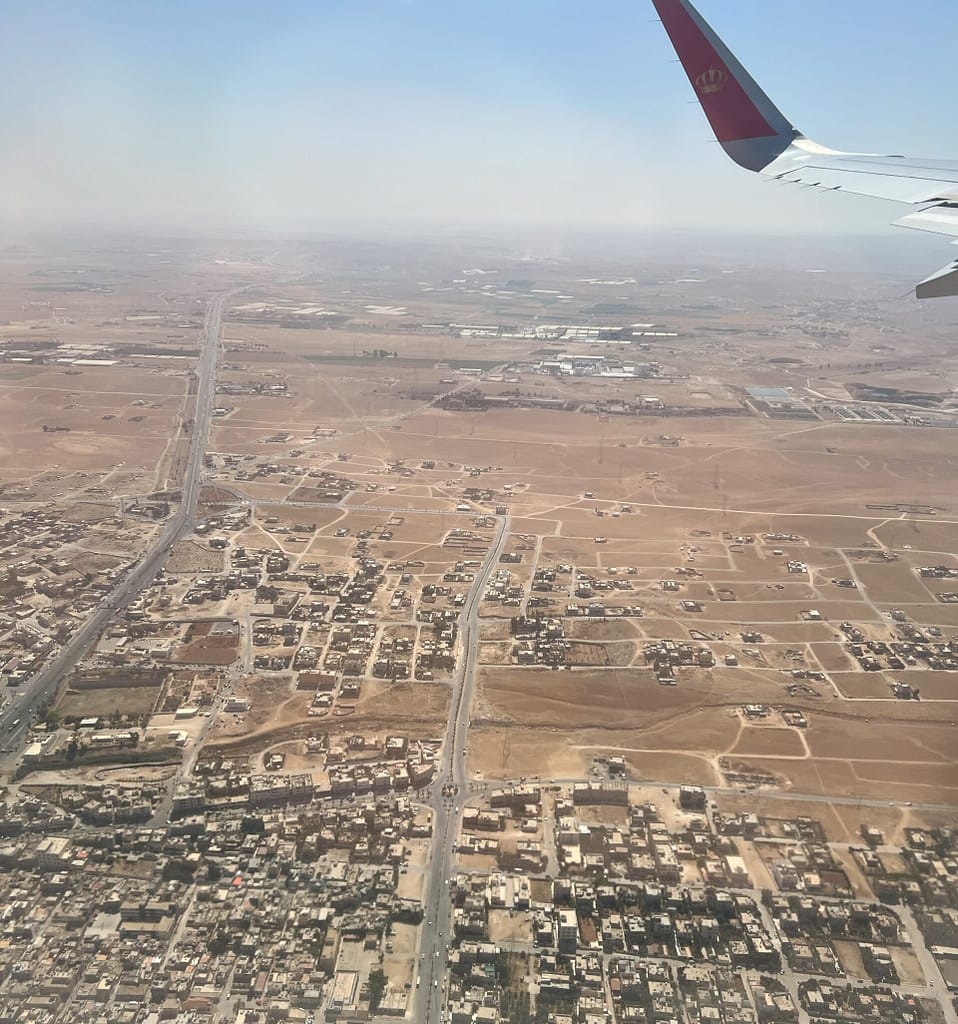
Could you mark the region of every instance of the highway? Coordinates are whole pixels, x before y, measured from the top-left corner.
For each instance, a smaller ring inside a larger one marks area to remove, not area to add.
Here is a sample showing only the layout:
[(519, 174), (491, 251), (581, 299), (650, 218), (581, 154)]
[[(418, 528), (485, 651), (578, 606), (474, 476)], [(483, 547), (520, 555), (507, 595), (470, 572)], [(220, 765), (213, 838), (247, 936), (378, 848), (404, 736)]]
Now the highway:
[(433, 815), (433, 837), (431, 858), (426, 871), (423, 896), (424, 924), (416, 975), (422, 980), (415, 994), (415, 1019), (421, 1024), (438, 1023), (445, 1000), (447, 950), (450, 944), (451, 912), (449, 879), (453, 875), (454, 847), (467, 786), (466, 755), (470, 715), (477, 678), (480, 631), (479, 612), (489, 578), (497, 566), (508, 536), (509, 519), (499, 516), (494, 537), (470, 592), (460, 620), (463, 654), (461, 667), (454, 680), (447, 726), (441, 757), (429, 802)]
[(45, 668), (21, 686), (18, 698), (0, 714), (0, 735), (4, 747), (17, 752), (36, 712), (55, 692), (60, 683), (85, 657), (110, 621), (150, 584), (164, 564), (170, 547), (177, 541), (193, 531), (195, 523), (195, 508), (203, 478), (203, 468), (214, 401), (215, 379), (223, 306), (233, 292), (213, 298), (206, 315), (199, 359), (197, 364), (196, 406), (188, 461), (181, 487), (182, 497), (177, 510), (165, 524), (141, 560), (92, 613)]

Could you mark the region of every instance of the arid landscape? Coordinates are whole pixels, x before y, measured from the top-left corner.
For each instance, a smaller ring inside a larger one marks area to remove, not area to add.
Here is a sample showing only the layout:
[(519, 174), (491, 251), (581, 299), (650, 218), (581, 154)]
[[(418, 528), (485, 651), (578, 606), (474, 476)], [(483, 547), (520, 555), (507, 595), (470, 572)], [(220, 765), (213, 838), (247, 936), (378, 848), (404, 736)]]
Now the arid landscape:
[[(372, 894), (383, 861), (396, 929), (381, 950), (392, 1014), (417, 1016), (418, 974), (442, 980), (419, 926), (451, 913), (458, 955), (491, 934), (527, 964), (536, 925), (520, 886), (615, 878), (774, 891), (763, 926), (776, 936), (786, 891), (908, 902), (954, 892), (958, 780), (958, 369), (954, 309), (902, 300), (896, 278), (835, 269), (805, 274), (801, 249), (761, 260), (758, 241), (732, 261), (686, 251), (677, 241), (537, 256), (510, 243), (303, 241), (284, 243), (158, 240), (131, 253), (117, 240), (7, 245), (0, 299), (0, 522), (0, 729), (8, 815), (38, 799), (88, 830), (125, 821), (169, 838), (166, 878), (190, 877), (214, 827), (283, 833), (297, 852)], [(337, 936), (314, 944), (316, 979), (297, 988), (301, 1011), (364, 1000), (336, 987), (375, 976), (382, 923), (370, 916), (339, 923), (380, 935), (364, 952)], [(808, 1021), (808, 975), (836, 976), (823, 952), (813, 966), (780, 943), (741, 968), (788, 973), (778, 997)], [(938, 973), (954, 979), (951, 960), (895, 945), (895, 998), (910, 998)], [(473, 932), (464, 917), (471, 890), (506, 872), (512, 909)], [(217, 949), (228, 925), (199, 922), (155, 941), (165, 963), (167, 941)], [(831, 858), (793, 887), (784, 865), (800, 835)], [(835, 953), (849, 978), (886, 979), (854, 942), (838, 940)], [(194, 997), (230, 1021), (223, 979)], [(601, 950), (607, 921), (579, 909), (578, 928)], [(916, 835), (936, 847), (940, 872), (915, 859)], [(954, 1021), (929, 988), (923, 1019)], [(539, 996), (537, 1021), (572, 1004)], [(616, 858), (631, 827), (631, 868)], [(89, 860), (89, 870), (115, 874), (115, 862)], [(661, 953), (636, 938), (640, 956)]]
[[(422, 587), (444, 590), (430, 602), (455, 611), (455, 588), (439, 586), (469, 552), (486, 555), (493, 522), (506, 524), (496, 578), (478, 606), (478, 663), (469, 766), (483, 778), (529, 773), (545, 753), (556, 776), (579, 776), (593, 749), (621, 749), (638, 777), (705, 784), (751, 787), (950, 804), (958, 797), (958, 746), (953, 740), (958, 656), (897, 662), (903, 627), (945, 650), (958, 624), (947, 576), (922, 577), (922, 566), (958, 567), (958, 513), (953, 510), (958, 404), (947, 314), (887, 299), (891, 285), (838, 272), (791, 278), (787, 298), (744, 311), (774, 276), (770, 269), (722, 268), (683, 280), (680, 262), (604, 255), (597, 265), (567, 258), (511, 265), (507, 250), (479, 254), (436, 245), (369, 277), (360, 246), (348, 271), (331, 245), (303, 243), (266, 264), (254, 246), (168, 248), (134, 266), (113, 263), (109, 251), (5, 254), (2, 477), (7, 516), (35, 508), (74, 525), (62, 550), (66, 578), (135, 563), (179, 498), (196, 408), (195, 363), (202, 343), (203, 307), (187, 274), (234, 296), (226, 300), (205, 469), (207, 511), (241, 519), (214, 549), (203, 533), (177, 541), (145, 616), (173, 640), (170, 664), (231, 668), (253, 706), (260, 703), (239, 669), (262, 603), (234, 590), (184, 616), (184, 594), (230, 565), (238, 549), (279, 554), (293, 575), (305, 564), (322, 573), (348, 572), (357, 550), (387, 570), (372, 615), (403, 626), (412, 664), (423, 643)], [(213, 726), (205, 751), (224, 738), (310, 727), (326, 733), (383, 720), (391, 691), (367, 680), (344, 721), (315, 721), (293, 671), (260, 677), (275, 711)], [(515, 621), (556, 624), (563, 650), (519, 655)], [(441, 670), (412, 702), (428, 735), (445, 716)], [(264, 646), (261, 656), (294, 662), (300, 641), (329, 644), (329, 627), (307, 621), (306, 635)], [(695, 659), (662, 680), (654, 645), (694, 645)], [(866, 669), (847, 625), (889, 654)], [(240, 621), (233, 637), (206, 636), (211, 618)], [(303, 583), (271, 588), (301, 606)], [(30, 614), (57, 607), (57, 595), (37, 595)], [(409, 578), (396, 612), (391, 571)], [(895, 699), (899, 682), (920, 690), (921, 700)], [(744, 705), (763, 705), (766, 714), (746, 725)], [(803, 725), (782, 726), (784, 711), (802, 713)], [(468, 257), (489, 266), (461, 271)]]

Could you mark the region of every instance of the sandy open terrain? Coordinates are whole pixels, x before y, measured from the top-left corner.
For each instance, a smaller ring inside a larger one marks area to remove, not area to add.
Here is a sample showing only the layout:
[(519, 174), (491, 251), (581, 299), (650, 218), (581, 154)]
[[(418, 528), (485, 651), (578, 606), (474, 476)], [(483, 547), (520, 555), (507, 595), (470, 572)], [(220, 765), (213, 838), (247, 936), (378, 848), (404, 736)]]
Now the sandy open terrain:
[[(488, 777), (523, 775), (585, 776), (596, 753), (621, 752), (635, 778), (738, 786), (750, 771), (781, 790), (958, 804), (958, 670), (933, 671), (923, 663), (864, 672), (840, 628), (847, 621), (873, 642), (898, 640), (892, 610), (942, 646), (958, 632), (958, 606), (939, 601), (958, 581), (919, 579), (921, 565), (958, 565), (958, 447), (949, 418), (958, 416), (953, 317), (891, 299), (898, 279), (860, 273), (806, 275), (741, 254), (749, 274), (726, 274), (727, 253), (689, 283), (686, 259), (639, 247), (554, 260), (522, 256), (520, 273), (539, 287), (514, 287), (518, 254), (510, 248), (482, 251), (483, 280), (460, 276), (476, 257), (442, 245), (368, 264), (320, 244), (282, 253), (268, 267), (227, 252), (219, 263), (171, 241), (161, 257), (92, 255), (78, 278), (66, 257), (12, 261), (0, 297), (5, 338), (23, 347), (38, 339), (53, 347), (43, 363), (0, 361), (4, 432), (0, 444), (0, 502), (55, 500), (89, 527), (72, 550), (78, 572), (96, 574), (114, 568), (107, 558), (135, 558), (155, 527), (145, 523), (105, 524), (125, 498), (175, 484), (185, 458), (191, 382), (206, 295), (236, 289), (225, 318), (207, 482), (249, 515), (230, 546), (287, 552), (293, 577), (278, 588), (303, 599), (312, 572), (353, 572), (361, 556), (383, 564), (384, 581), (368, 609), (370, 620), (419, 646), (431, 629), (422, 616), (469, 592), (471, 582), (454, 580), (434, 604), (419, 600), (424, 584), (442, 586), (458, 560), (481, 561), (494, 530), (479, 517), (509, 518), (504, 551), (523, 561), (499, 565), (515, 593), (481, 603), (482, 638), (468, 767)], [(206, 604), (202, 612), (240, 622), (235, 636), (185, 631), (171, 660), (212, 675), (235, 662), (237, 692), (253, 701), (248, 715), (225, 717), (211, 732), (211, 745), (261, 751), (313, 731), (339, 735), (364, 729), (440, 736), (448, 709), (449, 685), (361, 677), (361, 697), (326, 717), (308, 716), (311, 694), (294, 689), (294, 669), (252, 669), (252, 605), (274, 600), (252, 588)], [(536, 611), (560, 624), (566, 670), (516, 664), (509, 620)], [(166, 569), (183, 577), (162, 620), (178, 613), (191, 580), (230, 569), (230, 557), (199, 535), (175, 545)], [(887, 421), (841, 422), (831, 403), (847, 403), (863, 384), (931, 394), (928, 406), (897, 406)], [(676, 665), (673, 685), (660, 685), (644, 647), (653, 640), (703, 647), (714, 663)], [(536, 366), (562, 356), (638, 363), (641, 377), (556, 375)], [(802, 418), (769, 415), (746, 403), (745, 386), (789, 387), (812, 411)], [(586, 323), (614, 335), (596, 342), (534, 332), (550, 324)], [(326, 643), (329, 622), (262, 651), (292, 657), (300, 645)], [(894, 701), (890, 685), (901, 678), (921, 690), (922, 702)], [(470, 337), (450, 324), (501, 324), (494, 337)], [(571, 566), (550, 588), (534, 589), (536, 572)], [(784, 710), (802, 711), (808, 728), (786, 726)], [(745, 719), (745, 704), (767, 705), (767, 718)], [(648, 321), (662, 331), (653, 338), (631, 331)], [(456, 529), (477, 535), (450, 545)], [(596, 284), (599, 272), (625, 284)], [(410, 603), (390, 603), (403, 588)]]

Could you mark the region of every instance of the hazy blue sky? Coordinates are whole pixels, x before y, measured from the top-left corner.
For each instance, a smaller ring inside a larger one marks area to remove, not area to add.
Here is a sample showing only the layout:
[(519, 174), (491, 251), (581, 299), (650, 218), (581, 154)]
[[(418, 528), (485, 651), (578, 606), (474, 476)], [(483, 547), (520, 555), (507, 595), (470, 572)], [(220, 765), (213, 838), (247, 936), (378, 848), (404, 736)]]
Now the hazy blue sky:
[[(3, 124), (0, 184), (4, 215), (51, 219), (322, 226), (331, 220), (656, 225), (820, 230), (874, 228), (895, 216), (895, 206), (767, 184), (730, 164), (715, 143), (648, 0), (47, 0), (5, 0), (0, 6), (0, 115)], [(699, 7), (795, 124), (816, 140), (836, 147), (958, 158), (958, 131), (953, 104), (958, 5), (949, 0), (836, 0), (700, 0)]]

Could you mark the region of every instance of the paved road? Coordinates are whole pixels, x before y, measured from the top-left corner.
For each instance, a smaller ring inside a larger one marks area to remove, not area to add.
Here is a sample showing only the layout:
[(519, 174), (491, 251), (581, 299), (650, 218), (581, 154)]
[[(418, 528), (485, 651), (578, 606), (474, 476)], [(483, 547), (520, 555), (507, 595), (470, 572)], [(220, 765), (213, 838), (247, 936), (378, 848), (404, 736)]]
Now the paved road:
[[(751, 790), (730, 787), (702, 786), (707, 794), (732, 797), (747, 797), (755, 801), (792, 801), (800, 803), (825, 804), (846, 807), (881, 809), (891, 806), (900, 810), (910, 810), (954, 814), (957, 807), (951, 804), (917, 803), (895, 800), (868, 799), (854, 796), (842, 796), (761, 789)], [(594, 776), (564, 777), (546, 777), (535, 775), (524, 779), (503, 777), (492, 780), (472, 780), (469, 785), (470, 792), (478, 794), (492, 788), (507, 788), (528, 781), (535, 782), (546, 788), (600, 782), (605, 780)], [(628, 785), (632, 787), (643, 787), (649, 790), (659, 789), (663, 794), (675, 798), (688, 783), (628, 778)], [(597, 752), (614, 750), (618, 748), (596, 747)]]
[[(448, 881), (455, 872), (454, 842), (457, 836), (462, 807), (471, 792), (509, 783), (469, 782), (466, 776), (466, 752), (471, 709), (477, 677), (479, 638), (479, 609), (489, 578), (496, 566), (508, 535), (508, 519), (500, 518), (492, 545), (472, 588), (461, 620), (464, 654), (462, 668), (454, 683), (449, 718), (439, 766), (429, 801), (434, 817), (434, 831), (431, 859), (425, 871), (424, 904), (425, 925), (415, 973), (419, 981), (415, 993), (413, 1017), (417, 1024), (439, 1024), (447, 997), (447, 951), (451, 941), (450, 934), (452, 911)], [(762, 792), (759, 797), (817, 804), (825, 803), (861, 807), (885, 807), (889, 802), (813, 794)], [(742, 790), (720, 787), (706, 787), (707, 793), (725, 796), (742, 796)], [(649, 782), (644, 784), (673, 793), (680, 788), (680, 783)], [(950, 810), (954, 808), (919, 803), (918, 810)], [(541, 782), (571, 784), (585, 779), (545, 779)], [(421, 510), (380, 507), (380, 511), (415, 512)]]
[(203, 477), (203, 468), (214, 401), (215, 373), (223, 306), (229, 296), (224, 294), (213, 300), (206, 315), (202, 345), (197, 368), (197, 397), (189, 458), (182, 484), (182, 499), (174, 515), (165, 524), (139, 563), (77, 630), (55, 658), (38, 674), (21, 687), (19, 699), (0, 715), (0, 736), (5, 747), (17, 751), (38, 708), (54, 694), (60, 683), (87, 654), (110, 621), (152, 581), (165, 562), (169, 548), (178, 540), (192, 532), (195, 522), (195, 507)]
[(460, 620), (463, 646), (462, 666), (454, 681), (448, 723), (440, 761), (429, 801), (433, 814), (433, 841), (430, 861), (427, 867), (424, 894), (425, 925), (423, 929), (417, 973), (422, 980), (416, 993), (414, 1019), (421, 1024), (437, 1024), (445, 1001), (447, 947), (450, 943), (451, 911), (449, 881), (454, 869), (453, 846), (458, 833), (459, 821), (467, 787), (466, 772), (466, 754), (470, 714), (477, 678), (480, 630), (479, 611), (489, 578), (497, 566), (508, 536), (509, 518), (499, 517), (491, 546), (475, 579)]
[(912, 987), (907, 990), (913, 995), (938, 996), (947, 1024), (958, 1024), (958, 1011), (949, 993), (947, 984), (937, 963), (922, 935), (911, 908), (905, 903), (891, 908), (898, 914), (905, 926), (927, 983), (936, 991), (932, 993)]
[(303, 500), (243, 498), (241, 502), (244, 507), (255, 508), (261, 506), (275, 507), (280, 506), (295, 508), (317, 508), (338, 509), (344, 512), (384, 512), (406, 514), (476, 517), (481, 516), (493, 518), (492, 514), (480, 508), (471, 507), (469, 512), (459, 512), (437, 508), (414, 508), (396, 505), (350, 504), (347, 497), (338, 501), (307, 501)]
[[(863, 808), (882, 808), (891, 807), (921, 811), (954, 813), (956, 809), (954, 804), (915, 803), (890, 800), (867, 799), (853, 796), (840, 796), (760, 789), (748, 790), (727, 787), (701, 786), (707, 794), (734, 797), (747, 797), (758, 802), (772, 800)], [(629, 778), (629, 785), (661, 790), (663, 795), (677, 792), (689, 783), (634, 779)], [(601, 781), (594, 778), (570, 777), (560, 778), (539, 779), (543, 785), (560, 785), (567, 786), (589, 782)], [(485, 784), (498, 787), (514, 785), (516, 780), (499, 780)]]

